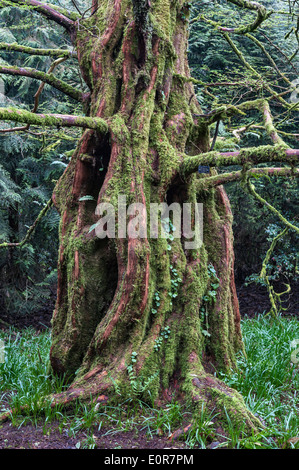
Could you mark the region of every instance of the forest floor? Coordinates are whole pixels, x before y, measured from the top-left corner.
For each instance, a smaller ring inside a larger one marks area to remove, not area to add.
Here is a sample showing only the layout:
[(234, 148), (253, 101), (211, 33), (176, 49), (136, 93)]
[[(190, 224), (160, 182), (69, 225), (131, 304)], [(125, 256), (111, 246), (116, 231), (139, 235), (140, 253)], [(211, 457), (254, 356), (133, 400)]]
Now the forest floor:
[[(53, 423), (45, 428), (43, 423), (34, 425), (30, 424), (22, 425), (21, 427), (13, 426), (11, 422), (5, 422), (0, 429), (0, 449), (69, 449), (88, 448), (88, 436), (83, 432), (77, 432), (75, 436), (69, 437), (66, 431), (61, 434), (58, 424)], [(137, 430), (131, 431), (119, 431), (113, 435), (105, 435), (107, 430), (98, 431), (95, 429), (92, 436), (92, 441), (95, 449), (188, 449), (184, 441), (170, 442), (166, 436), (147, 436), (146, 432), (141, 432)]]
[[(166, 435), (148, 435), (145, 430), (136, 428), (123, 431), (118, 430), (114, 432), (95, 425), (91, 436), (79, 430), (73, 436), (67, 428), (62, 430), (55, 421), (48, 425), (41, 421), (33, 424), (28, 421), (20, 426), (9, 421), (0, 425), (0, 449), (71, 449), (86, 448), (109, 449), (189, 449), (185, 441), (170, 441)], [(258, 313), (263, 313), (269, 309), (269, 304), (267, 293), (264, 288), (255, 285), (237, 288), (242, 318), (245, 316), (252, 317)], [(49, 306), (49, 311), (38, 312), (34, 315), (11, 318), (0, 313), (0, 329), (7, 330), (10, 325), (19, 330), (29, 327), (34, 328), (37, 333), (49, 328), (53, 306)], [(288, 315), (299, 317), (299, 285), (293, 287), (291, 296), (287, 299)], [(218, 446), (220, 442), (212, 442), (209, 447), (214, 448)], [(94, 448), (87, 445), (92, 441)]]

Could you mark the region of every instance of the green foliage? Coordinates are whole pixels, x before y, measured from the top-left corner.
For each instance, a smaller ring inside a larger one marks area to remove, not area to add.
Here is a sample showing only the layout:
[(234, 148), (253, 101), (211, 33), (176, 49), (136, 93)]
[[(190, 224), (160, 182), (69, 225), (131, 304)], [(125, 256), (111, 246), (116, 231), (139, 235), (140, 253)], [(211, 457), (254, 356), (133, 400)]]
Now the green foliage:
[[(236, 253), (236, 271), (237, 277), (243, 281), (254, 273), (257, 274), (261, 271), (261, 265), (275, 233), (282, 229), (282, 225), (274, 215), (264, 207), (259, 204), (249, 195), (243, 192), (242, 188), (237, 184), (228, 184), (227, 188), (231, 203), (234, 216), (234, 245)], [(262, 178), (255, 180), (255, 187), (261, 196), (270, 202), (288, 220), (292, 221), (298, 213), (299, 208), (297, 195), (299, 188), (297, 179), (274, 177), (270, 179)], [(275, 281), (279, 278), (283, 281), (296, 281), (296, 253), (298, 253), (298, 235), (291, 230), (285, 239), (285, 243), (279, 245), (275, 248), (274, 257), (281, 256), (288, 265), (287, 269), (283, 268), (279, 271), (278, 266), (283, 267), (276, 261), (269, 267), (272, 276), (276, 270)]]
[(142, 376), (137, 377), (134, 366), (137, 361), (137, 353), (132, 351), (131, 357), (131, 361), (127, 368), (127, 372), (129, 377), (130, 385), (130, 398), (136, 398), (141, 396), (148, 392), (149, 387), (153, 380), (157, 378), (158, 372), (153, 374), (145, 380), (144, 380)]
[(216, 272), (214, 267), (210, 264), (208, 267), (209, 286), (207, 291), (202, 299), (201, 306), (199, 311), (201, 322), (201, 330), (204, 336), (208, 337), (211, 336), (209, 332), (208, 315), (208, 308), (210, 304), (214, 304), (216, 301), (217, 290), (219, 286), (219, 279)]
[[(71, 412), (66, 412), (60, 405), (53, 408), (43, 398), (52, 393), (58, 393), (64, 390), (63, 380), (48, 375), (49, 350), (51, 342), (49, 329), (39, 335), (30, 328), (21, 332), (14, 329), (0, 333), (0, 339), (4, 341), (5, 349), (5, 362), (0, 365), (0, 383), (1, 413), (10, 408), (15, 408), (11, 418), (13, 426), (20, 427), (29, 422), (38, 425), (43, 425), (44, 433), (48, 432), (48, 426), (55, 421), (61, 433), (65, 433), (74, 438), (80, 432), (84, 431), (85, 437), (77, 447), (90, 448), (96, 446), (96, 441), (91, 439), (96, 429), (107, 435), (131, 431), (146, 432), (149, 438), (156, 436), (169, 436), (180, 428), (187, 430), (180, 436), (185, 443), (186, 448), (248, 448), (259, 449), (298, 448), (298, 435), (299, 419), (296, 410), (299, 406), (297, 392), (299, 384), (298, 365), (298, 352), (299, 324), (296, 318), (278, 318), (274, 320), (263, 315), (255, 318), (242, 320), (242, 331), (247, 355), (242, 354), (238, 355), (238, 369), (227, 374), (219, 373), (219, 378), (242, 394), (249, 409), (264, 421), (265, 427), (260, 433), (244, 438), (242, 424), (236, 427), (231, 423), (228, 413), (223, 423), (227, 430), (227, 437), (215, 427), (218, 411), (202, 405), (192, 426), (185, 428), (190, 422), (191, 413), (176, 400), (157, 410), (154, 406), (147, 405), (138, 398), (140, 391), (146, 384), (135, 384), (136, 379), (133, 372), (137, 358), (137, 353), (131, 353), (132, 379), (136, 393), (124, 397), (124, 401), (118, 406), (99, 405), (91, 400), (90, 404), (75, 402)], [(20, 414), (21, 406), (28, 406), (28, 414), (23, 408)]]
[[(263, 77), (258, 80), (251, 70), (247, 70), (228, 44), (221, 32), (211, 25), (209, 21), (225, 27), (237, 27), (241, 24), (249, 24), (253, 17), (250, 11), (241, 9), (223, 0), (219, 0), (210, 8), (210, 2), (192, 3), (191, 15), (193, 19), (202, 13), (206, 19), (191, 24), (189, 47), (189, 60), (193, 77), (200, 81), (195, 86), (197, 96), (205, 112), (209, 112), (217, 106), (240, 103), (244, 99), (248, 100), (267, 96), (266, 84), (270, 84), (273, 89), (285, 92), (286, 101), (291, 101), (291, 89), (280, 74), (284, 74), (291, 83), (298, 79), (298, 56), (294, 54), (299, 46), (291, 19), (286, 15), (274, 14), (263, 23), (258, 30), (252, 33), (272, 57), (276, 65), (270, 62), (260, 47), (247, 36), (235, 34), (230, 35), (235, 45), (242, 53), (245, 59)], [(233, 210), (236, 260), (236, 279), (243, 282), (245, 278), (260, 271), (261, 263), (269, 246), (267, 238), (269, 228), (278, 222), (275, 216), (257, 205), (251, 197), (243, 193), (242, 187), (234, 183), (226, 186)], [(270, 140), (262, 126), (257, 128), (252, 125), (261, 123), (262, 118), (256, 111), (252, 111), (245, 117), (238, 116), (220, 123), (219, 133), (216, 142), (215, 150), (230, 151), (246, 147), (269, 144)], [(295, 179), (272, 178), (268, 180), (262, 178), (256, 182), (260, 194), (292, 221), (298, 212), (298, 183)], [(298, 113), (294, 115), (282, 111), (281, 107), (272, 101), (271, 107), (276, 128), (284, 134), (279, 134), (290, 146), (297, 147), (297, 139), (290, 134), (298, 132)], [(295, 264), (293, 251), (298, 251), (298, 239), (291, 234), (290, 244), (281, 247), (279, 256), (283, 252), (284, 265), (288, 262)], [(285, 10), (285, 3), (266, 0), (259, 2), (269, 9), (278, 10)], [(289, 265), (287, 270), (282, 270), (281, 275), (294, 279), (294, 269)], [(233, 130), (244, 128), (237, 138)]]
[[(55, 184), (70, 160), (66, 153), (74, 148), (80, 131), (71, 129), (66, 132), (54, 129), (43, 133), (32, 127), (29, 132), (2, 133), (0, 140), (1, 163), (0, 170), (0, 242), (18, 242), (22, 240), (43, 206), (50, 198)], [(38, 226), (30, 243), (21, 250), (2, 248), (0, 252), (0, 307), (10, 315), (25, 314), (53, 306), (56, 279), (59, 215), (52, 208)], [(17, 43), (35, 48), (52, 48), (70, 49), (71, 45), (62, 28), (53, 25), (34, 12), (8, 7), (0, 10), (0, 42)], [(34, 94), (38, 91), (39, 83), (27, 77), (13, 77), (8, 75), (0, 77), (5, 89), (0, 93), (1, 106), (13, 106), (31, 110), (34, 105)], [(75, 110), (81, 112), (78, 104), (51, 87), (46, 85), (40, 97), (38, 112), (69, 114)], [(52, 58), (1, 50), (1, 62), (9, 65), (33, 67), (46, 72), (52, 63)], [(55, 76), (76, 87), (82, 88), (75, 61), (71, 59), (66, 63), (61, 63), (55, 70)], [(0, 129), (14, 127), (14, 123), (0, 122)], [(68, 5), (72, 11), (72, 3), (68, 1)]]

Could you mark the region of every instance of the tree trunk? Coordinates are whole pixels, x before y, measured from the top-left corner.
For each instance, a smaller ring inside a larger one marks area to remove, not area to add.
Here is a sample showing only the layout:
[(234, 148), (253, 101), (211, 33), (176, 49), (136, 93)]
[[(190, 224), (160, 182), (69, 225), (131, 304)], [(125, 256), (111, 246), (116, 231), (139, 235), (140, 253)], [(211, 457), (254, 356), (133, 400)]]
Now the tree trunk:
[[(55, 188), (53, 200), (61, 215), (57, 302), (53, 318), (51, 364), (54, 372), (67, 375), (71, 381), (66, 400), (93, 395), (104, 401), (116, 399), (118, 393), (139, 395), (144, 399), (155, 399), (157, 403), (179, 397), (193, 406), (194, 412), (204, 403), (223, 414), (224, 406), (234, 422), (243, 422), (247, 428), (255, 428), (260, 423), (246, 408), (241, 396), (214, 376), (214, 370), (230, 370), (236, 367), (236, 352), (243, 350), (238, 303), (234, 280), (234, 260), (231, 209), (223, 187), (196, 192), (197, 175), (182, 179), (178, 171), (184, 151), (190, 155), (209, 150), (210, 142), (208, 128), (198, 116), (201, 110), (194, 94), (187, 61), (188, 30), (187, 26), (188, 4), (180, 0), (172, 2), (163, 0), (104, 0), (99, 3), (95, 0), (91, 17), (80, 21), (74, 38), (83, 77), (90, 89), (89, 116), (105, 118), (109, 124), (110, 133), (104, 136), (93, 130), (84, 131), (68, 167)], [(101, 239), (90, 228), (98, 219), (94, 212), (98, 203), (108, 202), (114, 205), (118, 219), (118, 196), (126, 195), (127, 204), (143, 203), (149, 212), (151, 203), (203, 203), (203, 244), (197, 249), (184, 249), (184, 237), (171, 239), (144, 237), (111, 238)], [(86, 195), (93, 196), (94, 200), (79, 200)]]

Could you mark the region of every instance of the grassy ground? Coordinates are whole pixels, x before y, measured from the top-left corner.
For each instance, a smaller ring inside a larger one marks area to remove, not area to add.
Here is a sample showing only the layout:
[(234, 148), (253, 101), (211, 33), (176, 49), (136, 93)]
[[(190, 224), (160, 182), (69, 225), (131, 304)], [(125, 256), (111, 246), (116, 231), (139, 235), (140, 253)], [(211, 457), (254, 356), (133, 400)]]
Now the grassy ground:
[[(125, 443), (124, 435), (139, 435), (139, 445), (142, 449), (141, 435), (151, 440), (166, 438), (179, 428), (190, 422), (190, 413), (176, 402), (171, 403), (164, 409), (157, 409), (142, 402), (132, 395), (123, 400), (122, 404), (116, 407), (108, 406), (103, 407), (87, 406), (78, 402), (71, 412), (65, 413), (60, 407), (52, 408), (48, 400), (41, 409), (40, 402), (42, 397), (63, 391), (64, 386), (61, 380), (50, 379), (48, 373), (48, 359), (50, 344), (50, 330), (38, 334), (31, 328), (20, 331), (13, 330), (0, 331), (0, 338), (5, 344), (5, 362), (0, 364), (0, 413), (10, 408), (16, 409), (11, 416), (12, 427), (21, 430), (33, 425), (41, 429), (43, 435), (51, 435), (51, 425), (62, 435), (67, 434), (75, 443), (75, 447), (92, 448), (99, 447), (99, 439), (104, 446), (107, 438), (113, 436), (114, 448), (116, 439)], [(183, 437), (180, 446), (189, 449), (217, 447), (262, 449), (299, 448), (299, 398), (298, 393), (299, 378), (296, 339), (299, 347), (299, 321), (293, 318), (288, 319), (281, 317), (275, 320), (262, 316), (252, 319), (242, 319), (242, 328), (246, 351), (246, 359), (243, 355), (238, 358), (239, 370), (228, 375), (220, 374), (220, 378), (232, 387), (241, 392), (248, 406), (265, 423), (265, 429), (260, 434), (244, 438), (242, 428), (237, 429), (232, 426), (228, 417), (224, 427), (229, 431), (226, 439), (218, 435), (213, 420), (216, 414), (203, 408), (196, 423)], [(28, 407), (26, 414), (20, 412), (22, 406)]]

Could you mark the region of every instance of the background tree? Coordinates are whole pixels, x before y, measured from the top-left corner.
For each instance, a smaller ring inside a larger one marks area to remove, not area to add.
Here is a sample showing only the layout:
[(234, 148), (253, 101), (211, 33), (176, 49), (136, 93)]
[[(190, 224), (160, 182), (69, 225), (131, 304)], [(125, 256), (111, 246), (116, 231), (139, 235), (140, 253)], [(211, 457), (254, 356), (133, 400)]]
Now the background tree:
[[(89, 399), (93, 395), (100, 403), (115, 399), (131, 390), (147, 399), (159, 401), (180, 397), (191, 405), (195, 415), (203, 404), (216, 409), (220, 418), (227, 412), (233, 422), (243, 422), (247, 430), (256, 429), (261, 423), (246, 407), (241, 396), (214, 376), (214, 370), (235, 368), (237, 353), (243, 350), (238, 303), (234, 280), (234, 260), (231, 209), (222, 183), (240, 180), (257, 200), (277, 215), (290, 230), (299, 230), (256, 192), (250, 178), (258, 176), (298, 176), (297, 162), (299, 151), (291, 148), (283, 141), (274, 125), (269, 103), (278, 101), (290, 114), (297, 106), (289, 103), (267, 81), (263, 81), (263, 97), (218, 105), (204, 113), (197, 100), (187, 61), (187, 51), (190, 4), (185, 2), (110, 0), (102, 2), (93, 1), (91, 7), (83, 12), (75, 2), (77, 13), (33, 0), (12, 0), (0, 4), (30, 8), (67, 30), (77, 53), (81, 75), (89, 90), (72, 85), (49, 73), (26, 67), (0, 66), (0, 73), (16, 76), (26, 76), (45, 82), (82, 104), (85, 114), (42, 114), (14, 108), (0, 108), (0, 117), (4, 120), (26, 123), (31, 126), (78, 127), (84, 129), (68, 166), (56, 185), (52, 200), (61, 215), (57, 302), (53, 318), (51, 360), (53, 372), (67, 375), (71, 383), (67, 392), (55, 397), (53, 403), (69, 403), (76, 398)], [(110, 202), (117, 210), (119, 193), (126, 196), (128, 205), (132, 202), (145, 204), (167, 202), (202, 202), (204, 207), (204, 244), (198, 249), (184, 250), (185, 234), (179, 240), (170, 233), (168, 238), (130, 238), (98, 239), (95, 232), (97, 202)], [(211, 149), (209, 128), (216, 123), (245, 116), (251, 112), (257, 112), (272, 144), (224, 153)], [(261, 76), (246, 60), (230, 36), (251, 34), (270, 17), (270, 12), (255, 2), (231, 0), (233, 4), (253, 14), (244, 26), (223, 26), (212, 20), (199, 16), (191, 21), (204, 21), (220, 30), (256, 83)], [(240, 170), (218, 174), (216, 167), (241, 166)], [(198, 173), (198, 166), (210, 166), (209, 173)], [(266, 166), (267, 162), (280, 162), (279, 168)], [(208, 3), (212, 12), (215, 4)]]
[[(252, 34), (233, 35), (233, 40), (247, 61), (261, 76), (257, 79), (253, 74), (242, 62), (225, 38), (221, 30), (217, 31), (208, 21), (212, 21), (228, 26), (228, 18), (231, 26), (246, 22), (250, 24), (250, 13), (223, 1), (215, 3), (213, 10), (207, 8), (208, 3), (195, 1), (192, 5), (192, 16), (196, 18), (201, 13), (206, 20), (193, 23), (190, 32), (188, 57), (193, 77), (199, 81), (195, 86), (196, 94), (205, 112), (229, 101), (233, 104), (245, 99), (252, 99), (263, 96), (265, 90), (264, 83), (271, 83), (274, 89), (283, 93), (288, 102), (298, 100), (297, 91), (290, 91), (290, 83), (297, 83), (299, 65), (298, 58), (298, 36), (288, 15), (280, 13), (286, 7), (286, 2), (275, 2), (271, 0), (263, 2), (266, 7), (280, 12), (274, 13)], [(260, 285), (262, 281), (259, 277), (263, 259), (272, 239), (282, 227), (275, 216), (265, 208), (260, 208), (249, 194), (245, 193), (240, 185), (234, 183), (226, 185), (234, 217), (234, 248), (236, 256), (235, 275), (238, 288), (246, 281), (256, 280)], [(270, 144), (271, 140), (263, 125), (258, 125), (261, 117), (255, 110), (245, 117), (220, 122), (215, 149), (226, 151), (247, 147)], [(298, 214), (298, 179), (271, 178), (257, 180), (256, 185), (260, 194), (270, 201), (287, 217), (291, 220)], [(275, 282), (286, 282), (291, 284), (296, 297), (296, 282), (298, 278), (298, 237), (295, 232), (289, 232), (276, 248), (273, 263), (268, 267)], [(279, 101), (272, 101), (271, 108), (275, 125), (279, 133), (289, 145), (296, 147), (298, 140), (298, 113), (289, 114)], [(215, 132), (215, 123), (211, 132)]]
[[(74, 147), (79, 135), (77, 129), (71, 130), (60, 129), (32, 130), (27, 124), (17, 125), (3, 122), (0, 131), (0, 142), (2, 171), (1, 176), (1, 241), (15, 243), (21, 241), (43, 207), (51, 197), (54, 185), (65, 168), (69, 160), (67, 152)], [(0, 252), (1, 277), (0, 300), (1, 310), (9, 317), (34, 313), (38, 311), (48, 312), (53, 310), (57, 280), (56, 272), (59, 216), (53, 207), (41, 222), (32, 237), (21, 250), (15, 250), (13, 246)], [(73, 84), (79, 84), (78, 64), (72, 58), (72, 46), (68, 37), (41, 16), (32, 11), (9, 7), (3, 7), (0, 12), (0, 35), (1, 65), (27, 66), (44, 72), (55, 71), (56, 76)], [(6, 106), (18, 106), (24, 109), (65, 113), (73, 110), (77, 103), (53, 87), (24, 76), (15, 77), (3, 74), (1, 78), (1, 103)]]

